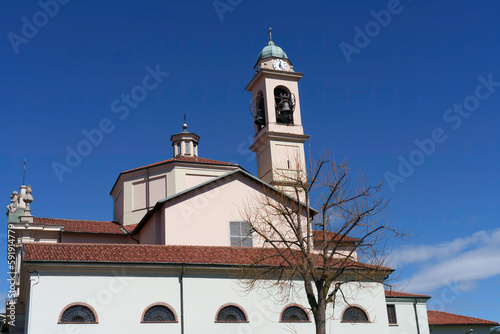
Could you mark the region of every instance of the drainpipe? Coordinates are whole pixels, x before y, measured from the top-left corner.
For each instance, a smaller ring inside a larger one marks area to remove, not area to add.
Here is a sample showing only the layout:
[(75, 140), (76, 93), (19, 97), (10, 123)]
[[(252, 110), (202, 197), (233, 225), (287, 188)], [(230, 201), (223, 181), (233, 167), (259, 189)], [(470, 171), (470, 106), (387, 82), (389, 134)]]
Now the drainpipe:
[(414, 305), (413, 303), (415, 316), (417, 329), (417, 334), (420, 334), (419, 322), (417, 308), (417, 300), (415, 297), (414, 301)]
[(182, 269), (180, 277), (180, 298), (181, 318), (181, 334), (184, 334), (184, 303), (183, 282), (183, 278), (185, 271), (185, 267), (186, 266), (182, 265)]
[(29, 298), (28, 311), (29, 312), (28, 317), (25, 321), (28, 320), (28, 325), (26, 329), (26, 333), (30, 334), (31, 332), (31, 318), (32, 308), (33, 290), (34, 286), (38, 284), (40, 280), (40, 276), (38, 272), (36, 271), (27, 272), (30, 274), (35, 273), (37, 274), (36, 282), (32, 284), (35, 280), (35, 279), (31, 277), (29, 278), (30, 282), (30, 289), (28, 297)]
[(146, 187), (146, 204), (147, 212), (151, 211), (150, 210), (150, 206), (149, 189), (149, 181), (150, 175), (148, 167), (146, 170), (147, 174)]

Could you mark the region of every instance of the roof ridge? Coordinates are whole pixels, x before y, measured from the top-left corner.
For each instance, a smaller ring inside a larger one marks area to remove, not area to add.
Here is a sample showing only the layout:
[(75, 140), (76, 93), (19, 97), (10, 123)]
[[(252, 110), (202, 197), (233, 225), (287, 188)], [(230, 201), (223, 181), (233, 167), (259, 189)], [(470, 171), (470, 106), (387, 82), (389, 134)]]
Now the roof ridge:
[[(176, 161), (181, 162), (194, 162), (202, 164), (205, 163), (214, 163), (224, 165), (238, 166), (238, 164), (212, 159), (195, 156), (197, 157), (195, 157), (177, 156), (179, 157), (175, 157), (160, 161), (127, 170), (121, 172), (121, 173), (125, 173), (142, 169), (144, 168), (153, 167), (167, 163)], [(195, 161), (190, 161), (193, 160)]]
[[(435, 310), (427, 310), (428, 315), (432, 315), (433, 319), (429, 319), (429, 324), (432, 325), (466, 325), (464, 324), (471, 325), (489, 325), (494, 326), (499, 324), (498, 322), (474, 317), (456, 314), (448, 312), (441, 311)], [(448, 316), (448, 319), (443, 319), (442, 316)], [(467, 319), (470, 322), (466, 322)]]
[(89, 222), (104, 222), (118, 224), (120, 223), (110, 220), (97, 220), (81, 219), (63, 218), (59, 218), (41, 217), (34, 217), (34, 219), (46, 219), (53, 220), (70, 221)]
[[(480, 320), (484, 320), (486, 319), (483, 319), (475, 317), (467, 316), (454, 313), (447, 312), (443, 311), (435, 310), (428, 310), (428, 312), (442, 313), (444, 314), (456, 316), (468, 318)], [(489, 320), (485, 320), (487, 321), (489, 321)]]
[[(417, 294), (400, 291), (399, 291), (384, 289), (384, 294), (385, 292), (386, 297), (423, 297), (431, 298), (431, 296), (422, 294)], [(395, 294), (391, 296), (390, 294)]]
[[(207, 248), (213, 248), (211, 249), (219, 248), (237, 250), (241, 251), (250, 249), (255, 250), (263, 249), (267, 250), (268, 248), (256, 247), (245, 247), (223, 246), (201, 245), (169, 245), (147, 244), (137, 244), (115, 243), (51, 243), (39, 242), (37, 243), (27, 243), (24, 245), (30, 245), (30, 247), (36, 247), (40, 245), (52, 247), (63, 246), (91, 246), (95, 247), (102, 246), (107, 246), (138, 247), (175, 247), (196, 248), (200, 249)], [(269, 248), (271, 250), (274, 248)]]

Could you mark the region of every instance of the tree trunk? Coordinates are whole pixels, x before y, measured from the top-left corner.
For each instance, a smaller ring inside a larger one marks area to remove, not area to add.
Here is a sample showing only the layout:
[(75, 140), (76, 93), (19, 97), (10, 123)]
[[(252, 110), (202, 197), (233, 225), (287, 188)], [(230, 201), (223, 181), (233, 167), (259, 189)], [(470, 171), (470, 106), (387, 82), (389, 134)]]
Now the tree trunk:
[(318, 300), (318, 306), (314, 315), (314, 319), (316, 328), (316, 334), (326, 334), (326, 302), (324, 298), (319, 297)]

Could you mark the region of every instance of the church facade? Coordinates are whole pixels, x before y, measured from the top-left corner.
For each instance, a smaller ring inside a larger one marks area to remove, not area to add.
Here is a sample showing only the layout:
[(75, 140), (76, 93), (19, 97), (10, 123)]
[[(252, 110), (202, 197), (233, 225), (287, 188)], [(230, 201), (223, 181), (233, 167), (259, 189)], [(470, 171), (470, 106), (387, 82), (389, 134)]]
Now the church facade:
[[(258, 175), (254, 176), (236, 164), (203, 158), (198, 155), (199, 136), (187, 130), (185, 123), (181, 132), (172, 136), (173, 158), (120, 173), (110, 192), (113, 199), (113, 221), (93, 221), (36, 217), (31, 213), (32, 187), (22, 185), (19, 193), (13, 192), (8, 210), (9, 261), (12, 265), (11, 293), (7, 302), (7, 326), (10, 333), (200, 333), (312, 333), (316, 328), (299, 280), (294, 283), (297, 293), (284, 299), (274, 290), (260, 290), (244, 291), (239, 276), (241, 266), (250, 265), (254, 256), (262, 250), (263, 241), (248, 232), (241, 211), (249, 199), (287, 188), (283, 175), (306, 169), (303, 144), (307, 139), (302, 126), (298, 82), (303, 75), (295, 71), (285, 52), (270, 40), (259, 55), (255, 67), (255, 75), (246, 88), (252, 95), (252, 110), (254, 117), (255, 140), (251, 148), (257, 155)], [(426, 302), (431, 297), (384, 290), (383, 283), (365, 282), (362, 287), (357, 283), (350, 283), (350, 294), (328, 314), (327, 333), (429, 333)]]

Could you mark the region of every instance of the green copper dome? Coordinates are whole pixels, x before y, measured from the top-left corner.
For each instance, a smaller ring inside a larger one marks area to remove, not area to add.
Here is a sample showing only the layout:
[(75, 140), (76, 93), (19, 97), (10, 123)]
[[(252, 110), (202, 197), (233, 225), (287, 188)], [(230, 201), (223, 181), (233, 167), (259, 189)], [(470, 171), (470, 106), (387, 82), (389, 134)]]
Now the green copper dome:
[(286, 54), (280, 47), (276, 46), (272, 40), (270, 40), (267, 46), (264, 47), (262, 51), (258, 55), (256, 63), (258, 63), (260, 60), (272, 57), (280, 58), (284, 59), (288, 59)]

